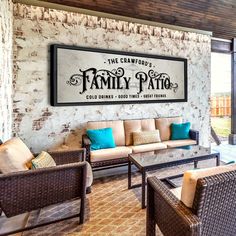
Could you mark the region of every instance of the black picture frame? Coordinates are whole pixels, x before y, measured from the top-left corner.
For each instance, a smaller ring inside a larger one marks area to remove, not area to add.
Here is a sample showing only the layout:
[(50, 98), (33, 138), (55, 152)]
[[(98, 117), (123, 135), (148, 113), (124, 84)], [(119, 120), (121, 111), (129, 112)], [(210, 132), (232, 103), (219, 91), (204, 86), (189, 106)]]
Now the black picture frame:
[[(112, 50), (104, 49), (73, 46), (61, 44), (51, 44), (50, 47), (50, 104), (53, 106), (76, 106), (99, 105), (105, 105), (128, 104), (133, 104), (156, 103), (167, 103), (188, 102), (188, 84), (187, 71), (188, 63), (186, 58), (175, 57), (155, 55), (151, 54), (142, 53), (128, 52)], [(58, 80), (57, 68), (58, 54), (58, 50), (59, 48), (71, 50), (87, 51), (92, 52), (107, 53), (117, 55), (131, 56), (145, 58), (159, 59), (175, 61), (182, 61), (184, 64), (184, 98), (179, 99), (153, 100), (143, 100), (121, 101), (111, 101), (93, 102), (95, 101), (89, 102), (58, 102), (58, 88), (57, 84)]]

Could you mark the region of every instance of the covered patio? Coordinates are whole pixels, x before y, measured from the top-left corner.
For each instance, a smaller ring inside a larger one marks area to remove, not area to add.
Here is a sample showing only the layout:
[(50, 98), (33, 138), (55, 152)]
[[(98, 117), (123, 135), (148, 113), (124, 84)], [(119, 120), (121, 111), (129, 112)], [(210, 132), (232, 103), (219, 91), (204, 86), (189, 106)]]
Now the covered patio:
[[(0, 236), (145, 236), (236, 236), (236, 49), (236, 1), (228, 0), (181, 0), (173, 1), (151, 0), (0, 0)], [(221, 142), (212, 128), (211, 114), (225, 135)], [(216, 78), (217, 96), (212, 98), (213, 73)], [(213, 64), (213, 54), (222, 59)], [(224, 112), (219, 111), (218, 105), (224, 108)], [(212, 110), (211, 102), (217, 104)], [(222, 87), (228, 87), (222, 92)], [(227, 120), (221, 121), (227, 115)]]

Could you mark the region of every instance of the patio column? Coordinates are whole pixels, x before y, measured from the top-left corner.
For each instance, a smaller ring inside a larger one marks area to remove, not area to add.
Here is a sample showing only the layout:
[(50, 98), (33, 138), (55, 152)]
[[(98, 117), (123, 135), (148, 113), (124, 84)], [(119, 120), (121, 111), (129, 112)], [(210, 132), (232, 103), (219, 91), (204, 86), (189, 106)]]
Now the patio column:
[(232, 68), (231, 85), (231, 133), (229, 136), (229, 144), (236, 145), (236, 38), (235, 38), (233, 39), (232, 40)]

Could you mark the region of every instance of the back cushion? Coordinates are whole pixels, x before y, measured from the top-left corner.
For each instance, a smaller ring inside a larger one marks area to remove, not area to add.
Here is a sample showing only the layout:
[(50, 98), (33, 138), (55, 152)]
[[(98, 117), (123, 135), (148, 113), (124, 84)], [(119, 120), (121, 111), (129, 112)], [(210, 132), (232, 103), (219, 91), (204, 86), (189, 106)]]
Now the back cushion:
[(124, 126), (123, 121), (119, 120), (114, 120), (116, 121), (91, 121), (87, 122), (87, 129), (97, 129), (108, 128), (112, 128), (113, 132), (113, 137), (114, 135), (115, 142), (117, 146), (124, 146), (125, 144), (125, 139)]
[(176, 124), (182, 123), (182, 117), (170, 117), (166, 118), (161, 118), (155, 119), (156, 130), (157, 129), (158, 129), (160, 133), (160, 135), (161, 141), (166, 141), (170, 140), (171, 136), (171, 124), (174, 123), (178, 123)]
[(232, 164), (232, 165), (219, 166), (210, 168), (198, 169), (186, 171), (184, 174), (182, 187), (181, 196), (181, 200), (187, 207), (192, 208), (193, 203), (195, 194), (196, 187), (198, 179), (218, 174), (224, 173), (230, 171), (236, 170), (236, 164)]
[(26, 145), (18, 138), (13, 138), (0, 145), (0, 169), (2, 173), (7, 173), (20, 171), (29, 169), (26, 166), (27, 162), (29, 162), (34, 157), (33, 155)]
[(132, 145), (133, 145), (133, 132), (146, 131), (154, 131), (155, 129), (155, 123), (154, 119), (142, 119), (138, 120), (126, 120), (124, 121), (125, 133), (125, 143), (127, 146)]

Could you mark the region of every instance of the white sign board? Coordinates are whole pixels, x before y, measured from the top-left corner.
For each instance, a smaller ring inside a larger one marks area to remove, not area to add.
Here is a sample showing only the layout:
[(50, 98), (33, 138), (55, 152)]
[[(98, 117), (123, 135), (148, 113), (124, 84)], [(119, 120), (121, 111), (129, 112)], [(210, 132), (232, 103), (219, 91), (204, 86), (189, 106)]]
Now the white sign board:
[(104, 104), (136, 103), (163, 102), (183, 102), (187, 101), (187, 59), (136, 53), (122, 52), (98, 49), (74, 47), (75, 46), (55, 45), (51, 45), (51, 104), (55, 106), (66, 105), (81, 105)]

